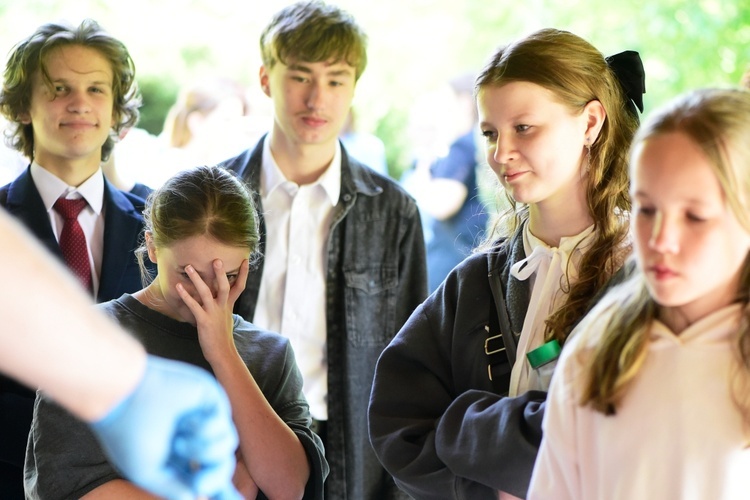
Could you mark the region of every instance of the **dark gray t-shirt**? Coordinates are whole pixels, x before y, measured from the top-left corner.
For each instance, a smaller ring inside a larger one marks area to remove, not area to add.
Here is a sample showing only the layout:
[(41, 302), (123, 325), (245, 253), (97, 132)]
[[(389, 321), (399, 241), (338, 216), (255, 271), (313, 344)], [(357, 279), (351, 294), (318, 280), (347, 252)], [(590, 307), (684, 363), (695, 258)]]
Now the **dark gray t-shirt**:
[[(46, 397), (38, 393), (35, 404), (33, 421), (27, 448), (24, 476), (27, 499), (55, 499), (79, 498), (102, 484), (121, 477), (107, 461), (95, 437), (86, 424), (73, 416)], [(297, 435), (304, 447), (312, 469), (304, 498), (323, 498), (323, 481), (328, 472), (321, 439), (308, 428), (311, 422), (308, 405), (302, 393), (302, 377), (297, 367), (292, 349), (287, 339), (279, 334), (263, 330), (235, 315), (234, 320), (234, 340), (238, 351), (267, 400), (277, 413)], [(149, 353), (166, 358), (183, 361), (212, 371), (201, 350), (196, 327), (170, 318), (150, 309), (127, 293), (118, 299), (97, 305), (141, 342)]]

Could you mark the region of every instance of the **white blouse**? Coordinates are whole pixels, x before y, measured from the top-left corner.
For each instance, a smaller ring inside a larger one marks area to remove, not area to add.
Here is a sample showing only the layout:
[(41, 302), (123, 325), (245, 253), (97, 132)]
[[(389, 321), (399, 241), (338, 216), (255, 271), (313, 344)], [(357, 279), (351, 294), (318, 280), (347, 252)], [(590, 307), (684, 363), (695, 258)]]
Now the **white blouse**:
[(571, 285), (576, 281), (580, 262), (585, 252), (595, 240), (594, 224), (577, 235), (562, 238), (558, 248), (550, 247), (531, 233), (526, 223), (523, 235), (526, 258), (514, 264), (511, 269), (511, 275), (520, 280), (530, 280), (531, 295), (518, 345), (516, 359), (511, 374), (509, 396), (515, 396), (536, 388), (535, 375), (525, 355), (544, 344), (545, 320), (553, 313), (558, 310), (565, 301)]

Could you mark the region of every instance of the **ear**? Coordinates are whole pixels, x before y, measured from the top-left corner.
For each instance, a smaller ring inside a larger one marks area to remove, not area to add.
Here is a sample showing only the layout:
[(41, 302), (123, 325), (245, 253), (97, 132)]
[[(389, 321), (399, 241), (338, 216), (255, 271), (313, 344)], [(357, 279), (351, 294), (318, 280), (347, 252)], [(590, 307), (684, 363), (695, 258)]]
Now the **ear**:
[(589, 146), (595, 143), (606, 119), (606, 112), (602, 104), (597, 100), (592, 100), (584, 106), (583, 114), (586, 118), (587, 123), (586, 134), (586, 142)]
[(145, 231), (145, 238), (148, 256), (150, 261), (155, 264), (157, 263), (157, 255), (155, 246), (153, 241), (153, 237), (151, 231)]
[(23, 112), (18, 115), (18, 120), (21, 124), (26, 125), (28, 125), (32, 123), (31, 117), (29, 112)]
[(191, 112), (187, 116), (186, 123), (190, 136), (189, 140), (195, 137), (200, 135), (199, 129), (205, 121), (205, 116), (200, 112), (196, 110)]
[(261, 65), (259, 71), (259, 75), (261, 88), (265, 95), (271, 98), (271, 93), (270, 89), (269, 78), (268, 70), (266, 69), (265, 65)]

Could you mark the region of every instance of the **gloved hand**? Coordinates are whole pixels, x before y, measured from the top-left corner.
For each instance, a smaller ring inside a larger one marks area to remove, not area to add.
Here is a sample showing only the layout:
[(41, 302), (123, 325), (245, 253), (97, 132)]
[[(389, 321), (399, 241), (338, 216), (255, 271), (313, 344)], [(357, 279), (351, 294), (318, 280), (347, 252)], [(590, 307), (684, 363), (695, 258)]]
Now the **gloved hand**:
[(157, 495), (173, 499), (192, 499), (199, 496), (228, 500), (235, 500), (241, 498), (232, 484), (238, 436), (231, 419), (231, 409), (224, 391), (210, 374), (197, 367), (148, 355), (146, 372), (136, 389), (102, 419), (91, 424), (111, 462), (127, 479)]

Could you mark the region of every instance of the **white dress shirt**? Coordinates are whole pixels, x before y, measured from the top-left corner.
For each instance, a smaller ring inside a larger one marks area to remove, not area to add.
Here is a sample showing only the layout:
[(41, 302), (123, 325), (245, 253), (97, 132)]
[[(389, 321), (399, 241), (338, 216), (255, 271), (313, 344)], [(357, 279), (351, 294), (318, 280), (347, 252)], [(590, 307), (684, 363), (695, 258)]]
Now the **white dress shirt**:
[(304, 380), (303, 391), (309, 404), (312, 417), (319, 420), (327, 420), (326, 282), (328, 239), (333, 211), (339, 199), (341, 178), (341, 150), (338, 144), (331, 164), (315, 182), (301, 186), (286, 179), (273, 158), (268, 139), (265, 139), (263, 152), (260, 191), (267, 234), (262, 278), (253, 321), (257, 326), (278, 332), (288, 337), (295, 352), (296, 359)]
[(526, 392), (533, 387), (535, 375), (525, 355), (544, 344), (545, 320), (562, 306), (568, 294), (570, 287), (577, 279), (579, 265), (584, 253), (594, 241), (595, 237), (593, 224), (576, 236), (562, 237), (558, 248), (550, 247), (531, 233), (526, 223), (523, 235), (524, 247), (527, 257), (511, 266), (511, 275), (520, 280), (530, 280), (530, 299), (517, 349), (516, 360), (511, 373), (509, 396), (515, 396)]
[(85, 236), (91, 269), (93, 296), (96, 297), (98, 292), (103, 254), (104, 236), (104, 215), (103, 211), (104, 179), (101, 167), (78, 187), (72, 187), (37, 163), (33, 161), (30, 168), (30, 174), (41, 197), (48, 214), (53, 232), (59, 242), (64, 223), (63, 217), (52, 207), (60, 197), (71, 199), (85, 198), (88, 205), (78, 214), (78, 221)]

